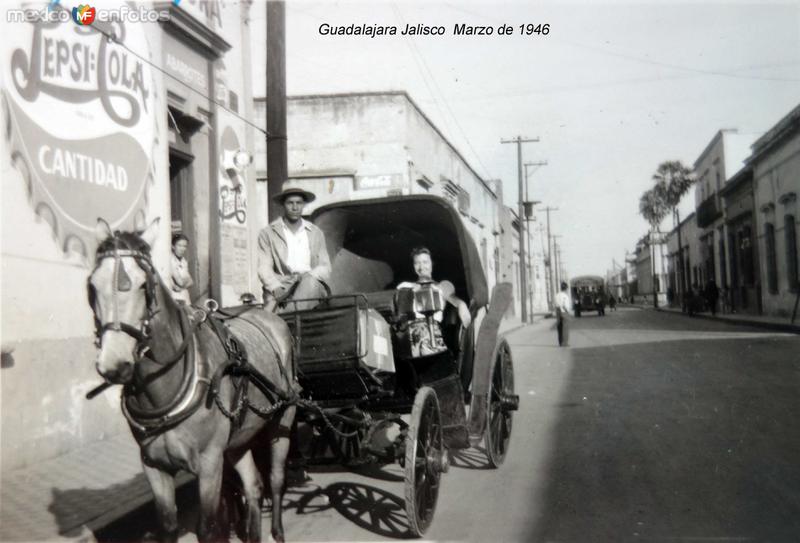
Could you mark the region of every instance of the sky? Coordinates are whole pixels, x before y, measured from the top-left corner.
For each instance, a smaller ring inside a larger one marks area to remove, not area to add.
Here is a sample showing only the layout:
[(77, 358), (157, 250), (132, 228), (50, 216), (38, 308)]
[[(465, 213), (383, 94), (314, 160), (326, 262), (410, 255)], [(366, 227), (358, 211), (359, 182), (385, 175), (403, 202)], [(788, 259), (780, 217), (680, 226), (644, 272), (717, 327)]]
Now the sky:
[[(546, 161), (548, 165), (530, 170), (529, 197), (559, 209), (551, 214), (551, 229), (559, 238), (568, 275), (604, 274), (614, 258), (619, 264), (649, 228), (638, 212), (638, 199), (652, 184), (652, 175), (661, 161), (676, 158), (691, 166), (719, 129), (733, 128), (756, 139), (800, 102), (800, 1), (777, 4), (638, 2), (589, 3), (414, 1), (377, 2), (287, 1), (287, 91), (289, 95), (368, 91), (405, 90), (484, 179), (502, 179), (505, 203), (516, 208), (518, 178), (516, 147), (500, 141), (520, 136), (540, 139), (523, 145), (524, 162)], [(318, 31), (323, 22), (334, 26), (356, 24), (397, 25), (400, 31), (406, 24), (445, 25), (445, 36), (323, 36)], [(263, 96), (265, 84), (265, 5), (257, 2), (251, 9), (254, 64), (254, 96)], [(493, 36), (453, 36), (453, 26), (459, 23), (494, 26)], [(548, 35), (520, 35), (519, 24), (550, 24)], [(500, 36), (497, 29), (505, 23), (514, 27), (514, 36)]]

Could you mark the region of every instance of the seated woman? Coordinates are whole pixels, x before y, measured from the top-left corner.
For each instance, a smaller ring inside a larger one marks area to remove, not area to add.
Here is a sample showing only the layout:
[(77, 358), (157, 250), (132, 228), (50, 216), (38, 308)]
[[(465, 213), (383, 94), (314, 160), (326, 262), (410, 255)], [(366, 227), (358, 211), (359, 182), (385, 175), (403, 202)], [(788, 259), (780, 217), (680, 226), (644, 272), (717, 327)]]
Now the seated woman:
[[(441, 298), (452, 305), (457, 309), (461, 324), (465, 328), (471, 324), (471, 316), (467, 304), (455, 295), (455, 288), (451, 282), (447, 281), (435, 282), (432, 277), (433, 264), (430, 251), (426, 248), (421, 247), (413, 250), (411, 254), (413, 261), (414, 270), (418, 277), (417, 282), (402, 282), (397, 287), (398, 291), (407, 289), (417, 293), (430, 289), (436, 291), (441, 294)], [(410, 344), (412, 357), (424, 356), (444, 351), (446, 347), (442, 338), (440, 323), (443, 317), (443, 311), (439, 310), (427, 315), (422, 313), (418, 303), (414, 303), (415, 318), (408, 322), (407, 332)]]

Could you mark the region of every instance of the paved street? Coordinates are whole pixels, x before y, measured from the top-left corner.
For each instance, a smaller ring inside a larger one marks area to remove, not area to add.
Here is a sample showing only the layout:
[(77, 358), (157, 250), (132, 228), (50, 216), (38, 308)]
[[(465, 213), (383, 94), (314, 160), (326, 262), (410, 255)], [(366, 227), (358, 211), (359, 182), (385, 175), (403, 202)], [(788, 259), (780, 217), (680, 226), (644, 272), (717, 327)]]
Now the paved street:
[[(734, 541), (787, 542), (800, 540), (800, 433), (795, 417), (800, 410), (800, 337), (645, 310), (625, 308), (601, 318), (593, 315), (571, 320), (570, 348), (556, 348), (553, 321), (541, 321), (511, 335), (521, 409), (515, 419), (511, 450), (504, 466), (498, 471), (485, 469), (480, 451), (472, 450), (455, 458), (455, 465), (445, 477), (435, 520), (427, 535), (430, 540), (567, 542), (670, 541)], [(367, 541), (406, 538), (402, 475), (397, 466), (359, 475), (342, 469), (313, 472), (314, 487), (288, 491), (285, 521), (289, 541)], [(149, 513), (145, 513), (99, 535), (110, 540), (146, 529)], [(188, 529), (194, 531), (190, 513), (183, 518)], [(187, 533), (181, 541), (195, 541), (194, 533)]]

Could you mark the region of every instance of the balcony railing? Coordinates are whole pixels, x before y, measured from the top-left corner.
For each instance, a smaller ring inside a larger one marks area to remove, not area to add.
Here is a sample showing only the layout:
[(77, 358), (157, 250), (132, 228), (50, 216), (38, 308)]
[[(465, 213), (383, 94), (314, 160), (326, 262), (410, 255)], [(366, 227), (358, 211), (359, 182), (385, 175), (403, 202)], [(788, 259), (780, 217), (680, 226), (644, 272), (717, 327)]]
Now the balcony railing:
[(704, 200), (696, 209), (696, 219), (699, 228), (704, 228), (710, 225), (718, 218), (722, 215), (721, 210), (717, 204), (716, 195), (712, 195)]

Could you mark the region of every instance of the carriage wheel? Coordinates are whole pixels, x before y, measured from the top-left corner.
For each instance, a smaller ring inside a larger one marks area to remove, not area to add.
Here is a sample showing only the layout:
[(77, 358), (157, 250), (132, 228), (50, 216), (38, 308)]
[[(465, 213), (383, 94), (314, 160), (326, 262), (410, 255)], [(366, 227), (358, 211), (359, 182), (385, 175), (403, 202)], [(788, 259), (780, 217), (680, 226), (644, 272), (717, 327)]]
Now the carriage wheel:
[(410, 532), (416, 536), (421, 536), (429, 526), (433, 518), (438, 496), (441, 474), (446, 471), (448, 466), (447, 453), (443, 441), (439, 404), (434, 390), (429, 387), (422, 387), (416, 394), (405, 444), (405, 502)]
[(492, 371), (491, 391), (488, 397), (488, 423), (485, 435), (485, 444), (489, 465), (493, 468), (499, 468), (503, 463), (509, 446), (512, 429), (513, 413), (517, 406), (519, 398), (515, 396), (513, 363), (509, 346), (504, 342), (498, 350), (494, 363)]

